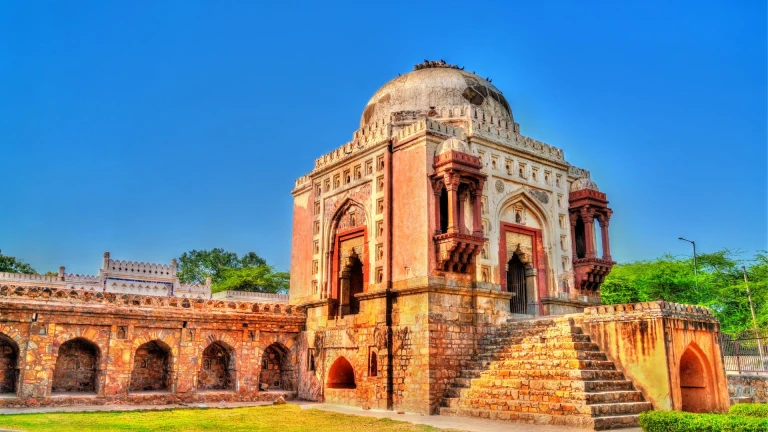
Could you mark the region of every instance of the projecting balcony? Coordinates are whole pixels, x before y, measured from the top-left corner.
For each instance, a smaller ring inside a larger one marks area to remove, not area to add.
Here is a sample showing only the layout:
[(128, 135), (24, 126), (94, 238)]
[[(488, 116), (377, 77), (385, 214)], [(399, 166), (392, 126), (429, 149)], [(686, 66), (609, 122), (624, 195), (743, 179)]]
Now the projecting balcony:
[(611, 260), (596, 258), (579, 258), (574, 260), (573, 264), (575, 283), (577, 289), (584, 291), (598, 291), (605, 278), (609, 273), (615, 262)]
[(442, 233), (434, 236), (437, 255), (437, 269), (444, 271), (462, 273), (466, 273), (470, 272), (474, 263), (476, 255), (480, 253), (486, 240), (486, 238), (469, 234), (455, 233)]

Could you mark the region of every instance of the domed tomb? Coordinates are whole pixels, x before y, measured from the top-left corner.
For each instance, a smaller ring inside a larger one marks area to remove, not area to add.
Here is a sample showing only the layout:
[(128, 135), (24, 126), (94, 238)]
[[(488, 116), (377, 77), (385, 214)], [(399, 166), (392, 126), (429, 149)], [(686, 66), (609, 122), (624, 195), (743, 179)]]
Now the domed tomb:
[(435, 109), (472, 105), (511, 123), (513, 118), (509, 104), (500, 91), (486, 79), (442, 61), (426, 61), (415, 66), (415, 70), (393, 79), (380, 88), (369, 101), (364, 110), (360, 123), (361, 129), (374, 120), (381, 119), (389, 120), (391, 114), (401, 112), (410, 112), (416, 114), (427, 114), (430, 110)]

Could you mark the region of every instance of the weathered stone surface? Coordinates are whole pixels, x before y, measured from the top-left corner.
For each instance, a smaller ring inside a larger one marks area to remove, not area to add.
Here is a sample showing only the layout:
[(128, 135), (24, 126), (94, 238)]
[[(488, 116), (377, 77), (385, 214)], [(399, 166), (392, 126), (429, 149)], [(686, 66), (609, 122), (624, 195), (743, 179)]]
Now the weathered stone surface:
[[(4, 387), (16, 394), (16, 398), (0, 398), (0, 406), (28, 406), (119, 403), (160, 403), (274, 400), (275, 393), (258, 389), (263, 352), (270, 346), (279, 347), (283, 356), (279, 371), (287, 389), (296, 389), (297, 338), (304, 325), (306, 318), (302, 309), (295, 306), (121, 295), (45, 287), (21, 287), (0, 285), (0, 364), (5, 377), (10, 376), (9, 370), (18, 370), (15, 388), (10, 388), (11, 379), (3, 378)], [(295, 398), (295, 393), (287, 392), (285, 398)]]

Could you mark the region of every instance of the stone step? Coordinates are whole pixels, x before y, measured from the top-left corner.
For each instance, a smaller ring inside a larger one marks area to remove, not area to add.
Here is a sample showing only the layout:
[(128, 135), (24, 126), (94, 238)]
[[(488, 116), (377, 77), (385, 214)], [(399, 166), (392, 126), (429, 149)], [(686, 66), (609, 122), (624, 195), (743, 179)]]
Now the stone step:
[(491, 356), (496, 360), (512, 360), (517, 359), (540, 360), (568, 359), (591, 360), (597, 360), (606, 361), (607, 357), (605, 353), (598, 351), (568, 350), (559, 349), (557, 350), (547, 350), (543, 349), (539, 351), (523, 350), (514, 349), (517, 347), (502, 348)]
[(592, 418), (594, 430), (601, 430), (620, 429), (633, 427), (637, 427), (639, 424), (639, 415), (635, 414), (631, 414), (629, 415), (605, 416)]
[(532, 370), (511, 370), (507, 371), (507, 375), (494, 377), (481, 376), (480, 378), (456, 378), (456, 383), (459, 384), (461, 380), (465, 380), (467, 388), (472, 383), (479, 385), (486, 385), (489, 381), (491, 386), (502, 386), (501, 382), (510, 379), (560, 380), (581, 380), (592, 381), (597, 380), (620, 381), (625, 379), (623, 373), (613, 370), (564, 369), (542, 370), (538, 369)]
[(622, 402), (586, 405), (581, 403), (565, 402), (551, 402), (532, 400), (513, 400), (505, 398), (447, 398), (442, 402), (444, 406), (455, 408), (470, 408), (495, 411), (530, 412), (548, 414), (559, 416), (580, 415), (586, 415), (594, 417), (638, 414), (652, 409), (651, 404), (646, 402)]
[(591, 342), (589, 335), (581, 334), (567, 334), (547, 336), (539, 334), (533, 334), (535, 335), (502, 337), (495, 337), (483, 339), (478, 342), (478, 348), (487, 349), (492, 349), (524, 344), (539, 344), (554, 345), (565, 342)]
[(569, 325), (564, 325), (560, 326), (539, 327), (521, 328), (503, 328), (495, 331), (482, 339), (495, 339), (512, 337), (531, 336), (551, 336), (573, 334), (583, 334), (583, 329), (580, 327)]
[(620, 403), (593, 404), (581, 406), (582, 413), (589, 414), (593, 417), (614, 416), (618, 415), (637, 414), (643, 412), (652, 410), (653, 408), (652, 404), (648, 402), (624, 402)]
[(556, 359), (552, 360), (498, 360), (494, 361), (489, 365), (488, 369), (481, 374), (483, 377), (487, 373), (494, 376), (506, 376), (505, 371), (534, 370), (569, 369), (594, 370), (615, 370), (616, 366), (613, 362), (605, 360), (589, 360), (567, 359)]
[(594, 424), (593, 420), (590, 416), (576, 415), (566, 416), (527, 412), (515, 412), (500, 410), (494, 410), (470, 408), (450, 407), (439, 407), (438, 414), (446, 416), (453, 416), (470, 417), (494, 420), (507, 421), (519, 423), (545, 425), (566, 426), (585, 429), (592, 429)]
[(540, 384), (532, 382), (530, 386), (506, 387), (498, 389), (480, 388), (456, 388), (448, 394), (449, 398), (468, 400), (479, 399), (489, 401), (494, 401), (498, 404), (504, 401), (568, 403), (585, 405), (598, 404), (633, 402), (645, 402), (641, 392), (633, 390), (620, 390), (596, 392), (585, 392), (571, 389), (570, 386), (557, 386), (558, 381), (547, 381), (543, 387), (534, 388), (534, 384)]
[[(572, 392), (589, 393), (611, 392), (618, 391), (634, 391), (634, 387), (631, 381), (627, 380), (620, 380), (616, 381), (606, 380), (593, 381), (573, 380), (529, 380), (511, 379), (503, 381), (504, 387), (494, 387), (491, 391), (498, 392), (508, 391), (511, 396), (511, 390), (530, 389), (558, 389), (562, 391)], [(462, 397), (468, 394), (467, 391), (475, 390), (468, 384), (462, 387), (455, 384), (446, 391), (446, 397)], [(471, 379), (467, 379), (466, 383), (471, 383)]]

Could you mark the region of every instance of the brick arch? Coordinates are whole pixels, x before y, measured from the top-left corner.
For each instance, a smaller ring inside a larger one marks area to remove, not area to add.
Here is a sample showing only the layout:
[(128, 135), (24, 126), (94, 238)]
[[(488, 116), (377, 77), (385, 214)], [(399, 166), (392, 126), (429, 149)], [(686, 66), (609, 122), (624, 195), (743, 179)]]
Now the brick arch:
[(291, 352), (283, 345), (279, 342), (274, 342), (264, 349), (261, 354), (259, 381), (260, 388), (266, 386), (271, 389), (291, 390), (292, 385), (290, 381), (289, 372), (293, 370), (291, 362)]
[(713, 411), (715, 407), (715, 390), (713, 386), (713, 376), (711, 364), (708, 358), (701, 348), (695, 342), (691, 342), (683, 352), (678, 362), (679, 381), (681, 400), (681, 410), (684, 411), (700, 413)]
[(133, 355), (138, 347), (152, 341), (157, 341), (163, 343), (172, 355), (174, 362), (177, 357), (178, 359), (179, 351), (179, 339), (175, 332), (176, 331), (164, 330), (151, 330), (133, 339), (131, 349)]
[(171, 390), (173, 378), (173, 356), (171, 346), (159, 339), (154, 339), (141, 344), (132, 351), (132, 365), (129, 391), (145, 391), (158, 390), (167, 391)]
[(0, 332), (0, 394), (14, 394), (17, 392), (19, 372), (20, 349), (18, 343), (12, 338), (4, 333)]
[(198, 371), (197, 388), (200, 390), (236, 390), (237, 386), (236, 366), (237, 362), (236, 353), (234, 347), (221, 338), (216, 338), (210, 334), (206, 340), (210, 341), (201, 352), (200, 370)]
[(66, 392), (97, 393), (99, 386), (99, 366), (103, 358), (102, 351), (96, 343), (83, 337), (73, 337), (55, 348), (55, 363), (51, 387), (52, 392)]

